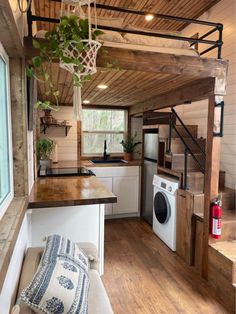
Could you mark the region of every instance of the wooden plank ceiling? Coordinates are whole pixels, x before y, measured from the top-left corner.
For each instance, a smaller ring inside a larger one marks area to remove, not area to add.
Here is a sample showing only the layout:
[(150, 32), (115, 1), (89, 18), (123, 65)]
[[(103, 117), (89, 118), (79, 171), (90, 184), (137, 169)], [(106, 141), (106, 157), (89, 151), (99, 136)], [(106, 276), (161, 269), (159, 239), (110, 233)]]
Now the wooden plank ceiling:
[[(220, 0), (108, 0), (97, 0), (97, 3), (112, 6), (140, 11), (144, 11), (162, 14), (191, 18), (195, 19), (218, 2)], [(137, 26), (155, 30), (180, 30), (186, 25), (180, 22), (156, 19), (147, 23), (143, 16), (133, 15), (117, 12), (98, 9), (97, 12), (98, 17), (124, 18), (124, 25), (131, 24)], [(59, 18), (60, 10), (60, 2), (45, 0), (34, 0), (36, 15), (54, 18)], [(38, 22), (38, 29), (49, 29), (49, 23)]]
[[(133, 71), (127, 71), (123, 70), (117, 71), (112, 70), (106, 71), (99, 69), (90, 82), (86, 83), (82, 90), (83, 100), (89, 100), (91, 104), (97, 105), (120, 106), (130, 106), (142, 103), (154, 97), (168, 92), (176, 88), (189, 83), (195, 77), (169, 74), (152, 73)], [(219, 1), (217, 0), (135, 0), (97, 0), (97, 3), (126, 8), (141, 11), (146, 11), (191, 18), (196, 18)], [(98, 9), (97, 12), (99, 17), (124, 18), (124, 25), (130, 24), (148, 29), (156, 30), (181, 30), (185, 25), (179, 22), (155, 19), (151, 22), (146, 22), (143, 16), (134, 15)], [(59, 68), (58, 64), (51, 65), (51, 72), (60, 92), (60, 104), (67, 105), (72, 105), (73, 90), (71, 75), (67, 72)], [(60, 8), (60, 3), (48, 0), (34, 0), (36, 15), (54, 18), (59, 18)], [(43, 29), (47, 30), (53, 27), (51, 23), (37, 22), (37, 30)], [(45, 94), (44, 86), (39, 84), (39, 99), (44, 100), (49, 99)], [(97, 84), (106, 84), (110, 87), (105, 90), (98, 90)]]
[[(149, 99), (161, 94), (163, 94), (181, 86), (185, 85), (192, 81), (196, 77), (190, 76), (186, 76), (158, 73), (152, 73), (136, 71), (117, 70), (110, 70), (98, 69), (98, 72), (94, 75), (92, 80), (86, 83), (82, 89), (82, 96), (83, 100), (89, 100), (91, 104), (97, 105), (118, 106), (130, 106), (144, 102)], [(72, 79), (70, 73), (59, 67), (59, 64), (55, 63), (51, 65), (51, 73), (53, 73), (53, 81), (58, 87), (60, 94), (59, 101), (61, 105), (72, 105), (73, 92)], [(45, 89), (43, 84), (39, 84), (39, 99), (50, 99), (53, 103), (53, 99), (45, 95)], [(101, 90), (96, 87), (100, 84), (105, 84), (109, 86), (106, 90)]]

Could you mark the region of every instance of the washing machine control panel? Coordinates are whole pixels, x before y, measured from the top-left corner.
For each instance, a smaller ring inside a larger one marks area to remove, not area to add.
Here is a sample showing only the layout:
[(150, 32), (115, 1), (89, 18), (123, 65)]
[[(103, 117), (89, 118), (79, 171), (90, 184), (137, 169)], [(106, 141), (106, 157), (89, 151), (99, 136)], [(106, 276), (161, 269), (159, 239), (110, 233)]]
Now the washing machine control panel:
[(159, 175), (154, 175), (153, 180), (153, 185), (159, 188), (169, 192), (169, 193), (174, 194), (176, 190), (177, 190), (179, 186), (179, 182), (177, 180), (167, 177)]
[(172, 187), (170, 185), (167, 190), (170, 192), (172, 192)]

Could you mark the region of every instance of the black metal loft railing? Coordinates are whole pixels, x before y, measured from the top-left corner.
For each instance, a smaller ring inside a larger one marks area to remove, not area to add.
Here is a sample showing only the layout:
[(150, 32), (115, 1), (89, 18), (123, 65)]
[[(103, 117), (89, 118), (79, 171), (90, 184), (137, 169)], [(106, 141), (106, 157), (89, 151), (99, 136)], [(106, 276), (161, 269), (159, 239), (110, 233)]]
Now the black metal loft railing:
[[(180, 124), (183, 128), (187, 135), (187, 137), (184, 137), (178, 129), (178, 128), (175, 123), (172, 123), (173, 119), (170, 119), (169, 130), (168, 151), (171, 152), (171, 148), (172, 130), (174, 130), (177, 134), (183, 144), (185, 148), (184, 157), (185, 155), (184, 162), (184, 168), (183, 189), (187, 190), (188, 186), (188, 181), (187, 183), (188, 175), (188, 158), (190, 154), (191, 156), (197, 165), (200, 171), (204, 174), (205, 172), (205, 164), (206, 154), (205, 150), (193, 136), (184, 123), (175, 110), (172, 107), (172, 114), (175, 118)], [(194, 152), (193, 146), (197, 148), (198, 152), (198, 153)], [(190, 140), (193, 145), (189, 144), (188, 140)], [(200, 155), (200, 158), (196, 157)]]
[[(213, 27), (213, 28), (199, 38), (194, 38), (190, 37), (173, 35), (160, 33), (156, 32), (150, 32), (134, 30), (131, 30), (123, 28), (118, 28), (107, 26), (102, 25), (98, 25), (99, 29), (104, 30), (108, 30), (126, 33), (136, 34), (140, 35), (156, 37), (178, 40), (186, 41), (190, 42), (192, 46), (199, 43), (211, 46), (200, 52), (200, 55), (203, 55), (212, 50), (217, 48), (217, 58), (221, 60), (222, 47), (223, 43), (222, 39), (223, 35), (223, 24), (199, 20), (167, 15), (149, 12), (142, 11), (138, 11), (112, 6), (100, 4), (96, 4), (96, 8), (104, 10), (119, 12), (130, 14), (139, 15), (146, 15), (151, 13), (155, 17), (161, 19), (172, 20), (189, 24), (195, 24)], [(31, 6), (27, 13), (28, 27), (28, 35), (32, 38), (32, 26), (33, 22), (38, 21), (53, 23), (59, 23), (60, 20), (55, 18), (37, 16), (32, 14)], [(205, 39), (211, 35), (216, 32), (218, 32), (218, 40), (211, 40)], [(61, 0), (49, 0), (56, 2), (61, 2)], [(94, 6), (93, 2), (90, 6)]]

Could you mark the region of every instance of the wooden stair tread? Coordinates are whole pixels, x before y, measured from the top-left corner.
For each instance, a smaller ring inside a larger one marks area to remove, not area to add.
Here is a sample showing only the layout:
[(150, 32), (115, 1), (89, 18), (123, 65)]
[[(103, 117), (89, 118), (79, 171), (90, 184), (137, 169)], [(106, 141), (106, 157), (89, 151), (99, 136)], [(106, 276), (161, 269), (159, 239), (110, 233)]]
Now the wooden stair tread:
[(183, 171), (181, 170), (174, 170), (170, 169), (160, 166), (158, 166), (158, 170), (162, 171), (166, 173), (177, 177), (181, 177), (183, 175)]
[(236, 218), (235, 211), (233, 210), (224, 210), (224, 209), (223, 207), (222, 214), (222, 221), (227, 222), (236, 222)]
[(210, 246), (222, 255), (234, 263), (236, 263), (236, 240), (232, 240), (234, 241), (223, 241), (209, 244)]
[[(236, 191), (234, 189), (226, 187), (225, 187), (221, 189), (220, 188), (220, 192), (234, 195), (236, 194)], [(221, 170), (220, 170), (220, 172), (226, 172)]]
[[(222, 214), (222, 220), (224, 223), (231, 222), (236, 222), (236, 218), (235, 211), (233, 210), (225, 210), (223, 207)], [(203, 220), (204, 216), (205, 215), (201, 212), (195, 212), (194, 215), (198, 217), (202, 220)]]

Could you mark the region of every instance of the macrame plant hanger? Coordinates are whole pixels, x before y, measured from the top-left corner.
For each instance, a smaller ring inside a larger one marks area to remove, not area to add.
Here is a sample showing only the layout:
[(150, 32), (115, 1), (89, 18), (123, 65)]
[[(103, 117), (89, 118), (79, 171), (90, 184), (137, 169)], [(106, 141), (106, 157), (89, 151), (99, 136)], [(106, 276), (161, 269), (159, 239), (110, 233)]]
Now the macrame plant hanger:
[[(81, 52), (77, 49), (75, 41), (71, 41), (63, 50), (63, 55), (66, 57), (78, 58), (83, 67), (81, 68), (72, 63), (65, 63), (60, 59), (60, 67), (69, 71), (72, 75), (76, 75), (79, 80), (84, 76), (93, 74), (97, 72), (96, 61), (97, 53), (102, 44), (97, 41), (92, 39), (91, 16), (91, 8), (90, 4), (94, 1), (95, 15), (95, 27), (97, 27), (96, 16), (96, 4), (95, 0), (62, 0), (61, 7), (61, 17), (66, 15), (67, 16), (76, 15), (80, 18), (86, 18), (82, 9), (82, 5), (87, 5), (88, 9), (88, 14), (89, 34), (88, 39), (82, 41), (86, 48)], [(73, 86), (73, 106), (74, 118), (77, 120), (82, 120), (82, 105), (81, 86)]]

